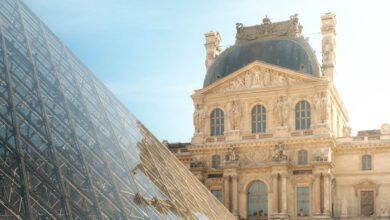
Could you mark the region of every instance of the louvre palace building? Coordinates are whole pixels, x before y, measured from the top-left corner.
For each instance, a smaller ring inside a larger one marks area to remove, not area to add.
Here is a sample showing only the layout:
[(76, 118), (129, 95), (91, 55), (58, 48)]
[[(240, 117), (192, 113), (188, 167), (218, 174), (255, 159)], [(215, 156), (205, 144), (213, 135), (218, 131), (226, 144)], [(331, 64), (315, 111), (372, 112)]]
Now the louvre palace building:
[(359, 131), (356, 136), (351, 136), (351, 130), (348, 124), (348, 112), (333, 82), (336, 64), (336, 15), (329, 13), (322, 15), (322, 62), (318, 61), (314, 51), (302, 34), (302, 28), (296, 15), (291, 16), (287, 21), (274, 22), (265, 17), (260, 25), (246, 26), (240, 23), (236, 24), (236, 40), (234, 45), (221, 52), (220, 45), (221, 38), (218, 32), (205, 33), (206, 62), (206, 74), (203, 88), (198, 89), (191, 95), (195, 109), (193, 117), (195, 131), (190, 143), (164, 143), (180, 160), (232, 213), (236, 218), (249, 220), (274, 219), (390, 219), (390, 124), (384, 124), (376, 130)]
[(236, 219), (215, 196), (158, 140), (124, 106), (93, 74), (48, 28), (21, 0), (0, 0), (0, 220), (121, 220), (146, 219), (150, 220), (195, 219)]

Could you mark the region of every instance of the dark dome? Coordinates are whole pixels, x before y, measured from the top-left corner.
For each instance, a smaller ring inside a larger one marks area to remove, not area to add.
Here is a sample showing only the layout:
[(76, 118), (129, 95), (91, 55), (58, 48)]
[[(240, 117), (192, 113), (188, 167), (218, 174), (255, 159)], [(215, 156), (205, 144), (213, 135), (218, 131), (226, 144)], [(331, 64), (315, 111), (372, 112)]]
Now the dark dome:
[(227, 49), (217, 57), (215, 61), (209, 69), (204, 81), (204, 87), (205, 87), (249, 64), (257, 60), (282, 67), (301, 72), (304, 74), (315, 76), (320, 76), (319, 65), (313, 50), (307, 42), (307, 41), (301, 38), (289, 37), (257, 40), (235, 45)]

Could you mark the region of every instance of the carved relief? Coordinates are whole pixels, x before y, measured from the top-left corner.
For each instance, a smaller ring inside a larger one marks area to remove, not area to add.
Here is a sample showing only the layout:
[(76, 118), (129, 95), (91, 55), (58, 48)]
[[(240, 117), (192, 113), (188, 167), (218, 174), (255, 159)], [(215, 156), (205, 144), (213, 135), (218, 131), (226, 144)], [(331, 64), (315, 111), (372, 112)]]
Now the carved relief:
[(236, 26), (237, 31), (236, 38), (237, 42), (244, 42), (259, 39), (266, 37), (275, 36), (293, 36), (297, 37), (301, 35), (302, 27), (299, 23), (298, 15), (297, 14), (290, 16), (290, 19), (286, 21), (278, 22), (273, 23), (267, 16), (262, 20), (262, 24), (253, 26), (244, 27), (242, 23), (237, 23)]
[(287, 161), (287, 155), (285, 154), (284, 145), (281, 143), (277, 144), (274, 148), (273, 161)]
[(270, 150), (268, 149), (253, 149), (246, 151), (243, 155), (243, 159), (244, 161), (249, 163), (252, 162), (262, 162), (269, 161), (270, 159)]
[(240, 103), (239, 105), (238, 101), (233, 101), (230, 108), (229, 113), (229, 119), (232, 131), (233, 130), (237, 130), (239, 128), (239, 124), (241, 120), (242, 113)]
[(321, 92), (315, 96), (314, 99), (314, 103), (318, 116), (318, 121), (321, 123), (323, 123), (328, 120), (329, 116), (329, 114), (328, 96), (326, 92)]
[(233, 162), (237, 162), (239, 160), (239, 156), (237, 151), (238, 150), (232, 147), (229, 147), (228, 150), (227, 154), (225, 156), (225, 163)]
[(381, 134), (390, 134), (390, 124), (385, 123), (385, 124), (382, 125), (380, 130)]
[(194, 123), (193, 121), (195, 128), (195, 133), (199, 133), (203, 131), (204, 127), (204, 122), (206, 115), (203, 109), (202, 110), (199, 104), (197, 104), (196, 107), (196, 109), (194, 113)]
[(351, 127), (347, 126), (344, 126), (343, 129), (343, 136), (346, 137), (350, 137), (351, 135)]
[(291, 100), (289, 97), (285, 96), (279, 96), (277, 100), (274, 107), (274, 111), (276, 123), (277, 126), (287, 126), (288, 122), (288, 118), (291, 106)]
[(285, 76), (286, 74), (272, 70), (263, 68), (254, 68), (254, 69), (247, 71), (244, 73), (231, 80), (224, 86), (217, 90), (217, 92), (233, 91), (238, 90), (253, 88), (261, 88), (275, 86), (285, 86), (288, 84), (297, 84), (305, 82), (301, 79), (297, 79)]

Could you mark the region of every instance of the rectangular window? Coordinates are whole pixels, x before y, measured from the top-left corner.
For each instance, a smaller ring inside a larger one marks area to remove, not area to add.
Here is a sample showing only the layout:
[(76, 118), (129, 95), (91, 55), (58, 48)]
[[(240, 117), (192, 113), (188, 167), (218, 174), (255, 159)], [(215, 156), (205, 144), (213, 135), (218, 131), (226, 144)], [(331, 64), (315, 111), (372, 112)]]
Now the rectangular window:
[(309, 216), (310, 207), (309, 202), (309, 187), (297, 187), (297, 216)]
[(216, 190), (211, 190), (211, 193), (221, 202), (223, 202), (222, 190), (218, 189)]
[(370, 170), (372, 169), (371, 166), (372, 161), (371, 156), (372, 155), (363, 155), (362, 158), (362, 170)]

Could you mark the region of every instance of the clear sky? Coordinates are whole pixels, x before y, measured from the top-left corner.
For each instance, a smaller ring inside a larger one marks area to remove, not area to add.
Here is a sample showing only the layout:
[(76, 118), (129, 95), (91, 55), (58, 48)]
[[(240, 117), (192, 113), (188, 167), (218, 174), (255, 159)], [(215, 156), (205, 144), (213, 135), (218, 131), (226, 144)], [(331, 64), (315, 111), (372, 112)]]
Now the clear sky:
[(388, 66), (390, 62), (390, 1), (322, 0), (242, 0), (238, 1), (228, 0), (167, 1), (133, 0), (23, 0), (65, 43), (119, 98), (160, 140), (166, 139), (172, 142), (190, 142), (193, 132), (192, 118), (193, 106), (190, 96), (194, 90), (202, 87), (205, 74), (205, 65), (204, 33), (211, 30), (221, 32), (223, 48), (232, 45), (235, 39), (235, 23), (240, 22), (245, 26), (259, 24), (266, 14), (272, 21), (287, 20), (291, 14), (298, 13), (303, 30), (319, 57), (321, 53), (320, 16), (328, 11), (337, 15), (337, 72), (335, 78), (335, 84), (349, 112), (350, 124), (354, 133), (359, 130), (375, 129), (385, 122), (390, 123), (390, 70)]

